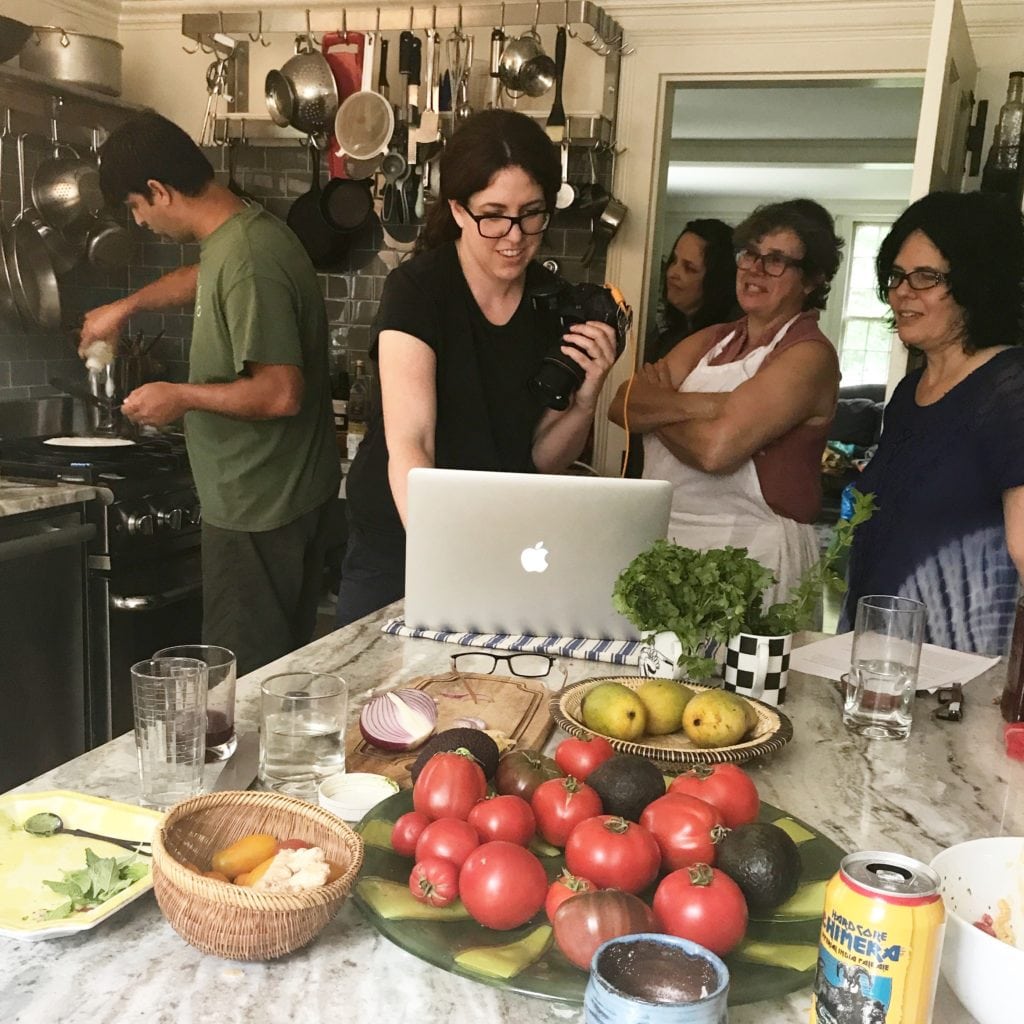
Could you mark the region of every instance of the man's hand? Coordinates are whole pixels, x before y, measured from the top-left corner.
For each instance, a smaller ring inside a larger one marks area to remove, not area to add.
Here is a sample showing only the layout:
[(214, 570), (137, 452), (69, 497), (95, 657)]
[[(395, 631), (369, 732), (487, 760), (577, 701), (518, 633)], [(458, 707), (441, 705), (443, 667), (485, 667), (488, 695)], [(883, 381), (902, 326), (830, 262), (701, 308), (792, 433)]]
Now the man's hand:
[(163, 426), (180, 420), (189, 409), (184, 397), (188, 386), (164, 382), (154, 382), (142, 386), (132, 391), (123, 402), (120, 410), (132, 421), (141, 425)]
[(116, 353), (117, 345), (122, 328), (129, 318), (130, 314), (120, 300), (113, 303), (95, 308), (86, 313), (80, 333), (78, 348), (79, 355), (84, 359), (89, 346), (96, 341), (110, 341)]

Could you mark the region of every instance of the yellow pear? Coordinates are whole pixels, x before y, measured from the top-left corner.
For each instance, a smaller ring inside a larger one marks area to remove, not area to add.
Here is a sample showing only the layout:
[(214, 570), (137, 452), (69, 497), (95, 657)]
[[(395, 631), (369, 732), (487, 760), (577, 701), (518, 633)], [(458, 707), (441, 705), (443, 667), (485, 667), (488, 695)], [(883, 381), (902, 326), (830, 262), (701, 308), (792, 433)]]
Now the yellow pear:
[(622, 684), (610, 682), (600, 684), (589, 690), (583, 700), (581, 711), (583, 721), (587, 728), (611, 738), (623, 740), (636, 740), (645, 732), (647, 725), (647, 714), (644, 704), (635, 691)]
[(649, 735), (664, 735), (677, 732), (682, 728), (682, 716), (685, 708), (695, 693), (688, 687), (674, 680), (656, 678), (645, 682), (635, 691), (644, 705), (647, 713), (647, 723), (646, 730)]
[(739, 742), (747, 731), (747, 719), (743, 700), (735, 694), (721, 690), (709, 690), (696, 694), (683, 711), (683, 729), (688, 738), (698, 747), (709, 748), (728, 746)]

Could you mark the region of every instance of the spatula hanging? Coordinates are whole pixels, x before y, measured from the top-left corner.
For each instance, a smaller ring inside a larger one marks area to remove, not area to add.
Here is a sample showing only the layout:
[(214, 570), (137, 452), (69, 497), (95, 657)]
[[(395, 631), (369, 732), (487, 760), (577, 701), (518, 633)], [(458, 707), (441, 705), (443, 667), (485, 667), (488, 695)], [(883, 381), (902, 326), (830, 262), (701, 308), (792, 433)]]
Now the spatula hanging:
[(551, 111), (546, 124), (546, 132), (554, 143), (559, 144), (565, 139), (566, 116), (563, 104), (562, 93), (562, 85), (565, 65), (567, 40), (565, 26), (559, 26), (556, 33), (555, 54), (555, 95)]

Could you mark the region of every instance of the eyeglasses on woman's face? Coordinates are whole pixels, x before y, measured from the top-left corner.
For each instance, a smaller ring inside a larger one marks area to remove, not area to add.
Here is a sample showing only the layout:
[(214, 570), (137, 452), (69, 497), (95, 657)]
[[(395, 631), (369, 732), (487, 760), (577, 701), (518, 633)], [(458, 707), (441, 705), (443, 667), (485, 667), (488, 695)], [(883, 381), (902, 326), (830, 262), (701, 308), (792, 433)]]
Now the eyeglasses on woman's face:
[(517, 216), (490, 214), (475, 214), (460, 202), (464, 211), (476, 224), (479, 234), (483, 237), (493, 239), (503, 238), (509, 234), (514, 226), (518, 226), (523, 235), (537, 235), (543, 233), (550, 221), (551, 214), (546, 210), (532, 210)]
[(736, 252), (736, 263), (738, 268), (742, 270), (753, 270), (759, 263), (763, 274), (774, 277), (781, 277), (789, 268), (800, 269), (804, 268), (804, 260), (789, 256), (780, 252), (773, 252), (761, 253), (749, 247), (743, 247)]
[(500, 662), (505, 662), (513, 675), (528, 678), (545, 678), (549, 673), (555, 658), (543, 654), (521, 653), (506, 655), (487, 653), (465, 652), (450, 656), (452, 671), (465, 674), (486, 675), (493, 673)]
[(888, 291), (896, 291), (905, 280), (912, 290), (919, 291), (927, 290), (942, 284), (948, 284), (950, 275), (928, 268), (916, 268), (908, 272), (894, 267), (889, 270), (886, 280), (885, 286)]

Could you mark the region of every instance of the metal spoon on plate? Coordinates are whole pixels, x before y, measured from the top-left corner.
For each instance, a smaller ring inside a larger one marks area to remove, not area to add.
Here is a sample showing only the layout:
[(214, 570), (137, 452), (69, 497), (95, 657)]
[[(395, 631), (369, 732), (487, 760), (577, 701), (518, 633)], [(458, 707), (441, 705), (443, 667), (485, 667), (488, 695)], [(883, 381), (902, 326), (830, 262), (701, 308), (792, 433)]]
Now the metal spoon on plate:
[(24, 830), (30, 834), (42, 838), (49, 837), (60, 833), (98, 840), (111, 843), (131, 851), (147, 856), (151, 856), (150, 841), (134, 841), (93, 833), (85, 830), (66, 828), (61, 817), (54, 812), (39, 812), (26, 820), (23, 826)]

